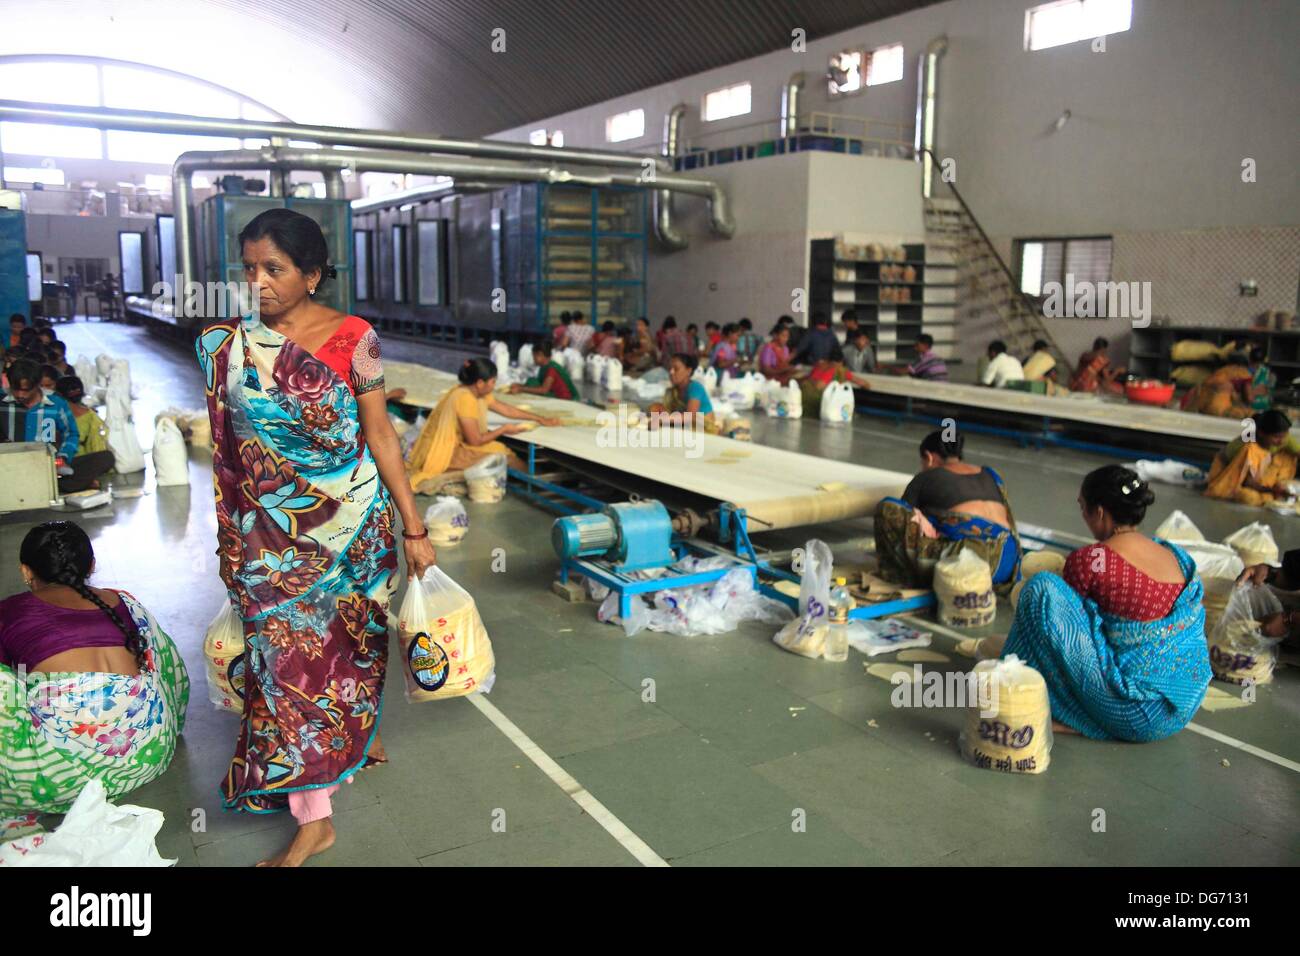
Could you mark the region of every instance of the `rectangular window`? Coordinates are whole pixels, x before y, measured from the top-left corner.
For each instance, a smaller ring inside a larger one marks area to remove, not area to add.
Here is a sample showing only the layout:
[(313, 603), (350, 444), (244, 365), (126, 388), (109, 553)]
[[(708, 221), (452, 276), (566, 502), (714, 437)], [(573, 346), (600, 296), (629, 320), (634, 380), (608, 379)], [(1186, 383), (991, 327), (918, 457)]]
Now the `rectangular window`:
[[(0, 90), (6, 90), (5, 98), (84, 106), (101, 106), (97, 65), (90, 63), (42, 62), (18, 61), (0, 64)], [(16, 23), (9, 23), (16, 30), (20, 29)]]
[(531, 145), (538, 146), (546, 146), (548, 141), (547, 132), (544, 128), (531, 131), (529, 135), (529, 141)]
[(643, 109), (636, 109), (610, 116), (606, 122), (606, 140), (610, 142), (621, 142), (641, 138), (645, 133), (645, 115)]
[(402, 225), (396, 225), (392, 227), (393, 285), (393, 301), (397, 303), (403, 303), (407, 302), (406, 279), (406, 227)]
[(439, 305), (443, 304), (442, 291), (442, 222), (438, 220), (419, 220), (417, 224), (417, 249), (418, 263), (417, 300), (419, 305)]
[(1016, 241), (1019, 283), (1020, 291), (1027, 295), (1040, 298), (1047, 295), (1046, 287), (1048, 283), (1066, 284), (1068, 275), (1074, 284), (1085, 282), (1107, 282), (1111, 279), (1112, 239), (1108, 237), (1087, 237), (1083, 238), (1025, 239)]
[(144, 293), (143, 234), (136, 232), (119, 232), (119, 241), (121, 285), (121, 292), (126, 295), (138, 295)]
[(38, 167), (24, 167), (4, 166), (4, 180), (15, 183), (40, 183), (44, 185), (65, 185), (66, 178), (63, 170), (54, 168)]
[(550, 144), (551, 146), (557, 148), (562, 148), (564, 145), (564, 135), (562, 130), (556, 130), (551, 133)]
[(173, 185), (171, 176), (163, 174), (146, 174), (144, 178), (146, 189), (151, 191), (170, 196), (172, 192)]
[(901, 43), (874, 49), (869, 55), (865, 80), (867, 87), (902, 80), (904, 70), (904, 49)]
[(1061, 0), (1031, 8), (1026, 11), (1024, 41), (1026, 50), (1040, 50), (1129, 30), (1131, 26), (1132, 0)]
[(85, 159), (103, 159), (102, 133), (96, 129), (81, 127), (34, 123), (0, 122), (0, 143), (7, 155), (22, 154), (28, 155)]
[(354, 275), (354, 292), (355, 298), (358, 302), (369, 301), (371, 296), (370, 291), (372, 276), (371, 252), (372, 246), (372, 233), (365, 229), (354, 229), (353, 237), (355, 268)]
[(751, 111), (751, 84), (747, 82), (728, 87), (705, 94), (702, 112), (704, 121), (714, 121), (747, 114)]

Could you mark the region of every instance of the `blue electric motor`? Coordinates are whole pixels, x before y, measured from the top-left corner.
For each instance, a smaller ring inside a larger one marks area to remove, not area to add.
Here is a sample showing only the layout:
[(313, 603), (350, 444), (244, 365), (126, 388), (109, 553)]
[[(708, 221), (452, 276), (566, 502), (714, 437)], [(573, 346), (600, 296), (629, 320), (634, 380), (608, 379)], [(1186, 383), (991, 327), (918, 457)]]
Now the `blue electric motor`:
[(557, 519), (552, 527), (552, 544), (560, 559), (596, 558), (607, 561), (618, 571), (631, 571), (667, 566), (675, 560), (671, 545), (672, 525), (669, 513), (659, 501), (648, 500), (610, 505), (601, 513), (570, 516)]

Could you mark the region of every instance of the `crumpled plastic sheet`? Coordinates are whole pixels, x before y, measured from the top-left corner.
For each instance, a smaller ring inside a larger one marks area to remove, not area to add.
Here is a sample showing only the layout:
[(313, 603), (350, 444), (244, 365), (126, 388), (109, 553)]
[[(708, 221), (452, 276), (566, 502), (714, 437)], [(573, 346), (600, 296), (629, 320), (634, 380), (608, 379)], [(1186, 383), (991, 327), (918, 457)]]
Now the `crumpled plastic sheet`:
[[(751, 572), (746, 567), (735, 567), (715, 582), (679, 588), (670, 588), (633, 598), (631, 615), (621, 621), (626, 635), (630, 637), (645, 629), (689, 637), (725, 633), (735, 630), (743, 621), (753, 620), (782, 625), (794, 617), (786, 604), (763, 595), (754, 588)], [(669, 571), (680, 574), (690, 574), (732, 566), (733, 560), (721, 556), (708, 558), (688, 557), (674, 564)], [(618, 594), (611, 591), (604, 596), (596, 617), (603, 622), (618, 622)], [(663, 575), (665, 570), (657, 569), (655, 574), (642, 572), (646, 578)]]

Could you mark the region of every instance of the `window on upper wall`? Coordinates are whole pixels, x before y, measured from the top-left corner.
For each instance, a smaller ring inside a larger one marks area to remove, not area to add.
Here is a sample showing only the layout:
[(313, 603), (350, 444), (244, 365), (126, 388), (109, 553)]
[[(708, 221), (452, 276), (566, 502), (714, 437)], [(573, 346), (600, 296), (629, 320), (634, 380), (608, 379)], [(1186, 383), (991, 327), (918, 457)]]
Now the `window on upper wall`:
[(5, 180), (15, 183), (25, 183), (62, 186), (67, 182), (63, 170), (55, 168), (40, 167), (36, 168), (25, 167), (5, 166), (3, 170)]
[(904, 72), (904, 49), (901, 43), (874, 49), (869, 55), (867, 65), (865, 82), (868, 87), (901, 80)]
[(562, 130), (556, 130), (551, 133), (550, 142), (551, 147), (562, 148), (564, 145), (564, 135)]
[(1112, 254), (1112, 237), (1087, 237), (1083, 238), (1040, 238), (1015, 240), (1019, 288), (1022, 293), (1038, 298), (1046, 297), (1046, 284), (1053, 282), (1067, 285), (1067, 275), (1075, 286), (1082, 282), (1106, 282), (1110, 280)]
[(610, 116), (606, 121), (606, 141), (611, 142), (621, 142), (636, 139), (642, 137), (645, 131), (645, 115), (643, 109), (637, 109)]
[(859, 91), (863, 86), (862, 68), (865, 55), (863, 51), (852, 50), (839, 52), (830, 58), (828, 70), (828, 92), (832, 97)]
[(702, 114), (704, 121), (714, 121), (747, 114), (751, 112), (751, 84), (746, 82), (711, 92), (705, 95), (703, 103)]
[(530, 144), (536, 146), (542, 146), (547, 145), (547, 131), (544, 129), (538, 129), (530, 132), (529, 137)]
[(11, 122), (0, 122), (0, 145), (7, 155), (28, 155), (85, 159), (103, 159), (103, 135), (98, 129), (48, 124)]
[(1131, 26), (1132, 0), (1061, 0), (1031, 8), (1026, 11), (1024, 38), (1026, 50), (1040, 50), (1129, 30)]

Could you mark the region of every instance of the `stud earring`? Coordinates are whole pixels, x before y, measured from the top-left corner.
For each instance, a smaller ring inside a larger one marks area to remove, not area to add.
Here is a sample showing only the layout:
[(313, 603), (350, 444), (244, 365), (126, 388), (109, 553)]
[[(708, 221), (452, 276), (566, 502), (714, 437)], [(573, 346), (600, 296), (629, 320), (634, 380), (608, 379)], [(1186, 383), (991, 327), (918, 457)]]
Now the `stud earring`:
[(310, 289), (309, 287), (309, 295), (314, 295), (315, 291), (315, 287), (311, 287)]

